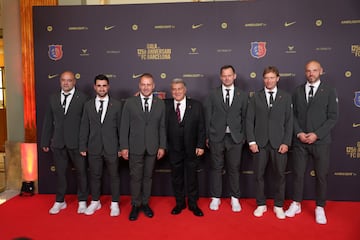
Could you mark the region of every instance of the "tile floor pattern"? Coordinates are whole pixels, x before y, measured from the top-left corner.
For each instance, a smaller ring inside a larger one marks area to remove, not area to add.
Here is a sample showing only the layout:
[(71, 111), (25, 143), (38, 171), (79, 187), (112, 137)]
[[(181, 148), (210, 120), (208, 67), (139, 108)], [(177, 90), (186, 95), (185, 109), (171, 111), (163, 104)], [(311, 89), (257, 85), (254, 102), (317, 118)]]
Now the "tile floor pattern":
[(21, 192), (17, 190), (4, 190), (6, 189), (5, 178), (5, 164), (4, 166), (5, 155), (4, 153), (0, 153), (0, 204), (1, 204), (12, 198), (16, 196)]

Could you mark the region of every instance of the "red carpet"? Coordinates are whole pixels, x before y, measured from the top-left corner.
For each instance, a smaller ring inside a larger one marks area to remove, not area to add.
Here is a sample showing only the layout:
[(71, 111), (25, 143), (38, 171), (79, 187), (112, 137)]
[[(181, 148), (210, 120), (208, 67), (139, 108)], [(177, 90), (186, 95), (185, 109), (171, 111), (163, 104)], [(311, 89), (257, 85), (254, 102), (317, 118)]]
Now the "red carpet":
[(147, 218), (141, 213), (138, 220), (134, 222), (128, 221), (128, 215), (130, 211), (130, 197), (122, 196), (120, 205), (121, 213), (119, 217), (109, 217), (110, 196), (101, 197), (102, 208), (92, 216), (79, 215), (76, 213), (77, 205), (75, 195), (67, 196), (68, 207), (57, 215), (49, 215), (48, 210), (53, 205), (54, 195), (36, 195), (32, 197), (16, 197), (0, 206), (0, 240), (9, 240), (21, 237), (26, 237), (36, 240), (107, 239), (155, 239), (159, 240), (168, 239), (174, 240), (179, 239), (198, 239), (203, 240), (216, 239), (273, 239), (280, 240), (284, 239), (351, 240), (360, 240), (360, 202), (328, 202), (326, 209), (328, 225), (319, 225), (314, 222), (314, 201), (304, 201), (302, 206), (303, 212), (292, 219), (278, 220), (270, 207), (262, 218), (257, 218), (252, 215), (255, 205), (255, 199), (241, 199), (242, 210), (239, 214), (231, 212), (230, 199), (222, 199), (219, 212), (208, 210), (209, 198), (200, 198), (199, 205), (206, 215), (202, 218), (196, 217), (188, 210), (184, 210), (180, 215), (174, 216), (170, 214), (175, 199), (169, 197), (152, 197), (150, 205), (154, 209), (155, 216), (151, 219)]

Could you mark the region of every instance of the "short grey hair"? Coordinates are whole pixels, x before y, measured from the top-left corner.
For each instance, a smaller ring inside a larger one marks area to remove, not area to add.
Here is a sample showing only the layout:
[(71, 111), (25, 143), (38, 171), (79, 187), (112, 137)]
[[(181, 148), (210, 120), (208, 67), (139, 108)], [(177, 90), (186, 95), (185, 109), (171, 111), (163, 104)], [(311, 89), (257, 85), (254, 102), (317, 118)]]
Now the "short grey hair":
[(186, 84), (184, 80), (180, 78), (176, 78), (174, 79), (173, 79), (171, 83), (174, 84), (182, 83), (186, 88)]

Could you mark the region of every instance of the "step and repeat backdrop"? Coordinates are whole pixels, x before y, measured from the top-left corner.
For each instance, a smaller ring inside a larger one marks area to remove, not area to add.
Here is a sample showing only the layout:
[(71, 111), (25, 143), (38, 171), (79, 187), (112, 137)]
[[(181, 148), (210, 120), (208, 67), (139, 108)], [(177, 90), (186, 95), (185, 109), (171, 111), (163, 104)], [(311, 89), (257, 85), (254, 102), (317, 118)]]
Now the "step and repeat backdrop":
[[(337, 88), (339, 98), (340, 118), (333, 132), (328, 197), (333, 200), (360, 200), (360, 2), (356, 0), (302, 0), (253, 0), (249, 1), (155, 4), (84, 6), (34, 7), (34, 29), (37, 126), (39, 137), (50, 93), (59, 91), (59, 77), (62, 71), (69, 70), (75, 72), (79, 89), (93, 96), (93, 80), (96, 75), (102, 73), (109, 77), (112, 97), (122, 100), (138, 92), (138, 77), (146, 71), (155, 75), (156, 91), (165, 93), (166, 97), (170, 97), (170, 83), (173, 78), (182, 78), (187, 82), (188, 96), (203, 101), (211, 90), (220, 85), (219, 70), (222, 65), (230, 64), (234, 66), (237, 72), (236, 85), (250, 93), (263, 87), (262, 72), (265, 67), (270, 65), (277, 66), (281, 73), (279, 87), (292, 92), (296, 86), (306, 81), (304, 75), (304, 65), (308, 60), (315, 59), (321, 62), (325, 72), (321, 80)], [(56, 181), (55, 170), (51, 154), (41, 152), (39, 148), (39, 193), (54, 193)], [(255, 181), (252, 156), (245, 145), (240, 179), (243, 197), (255, 197)], [(153, 188), (153, 195), (172, 195), (169, 166), (166, 157), (157, 162), (154, 175)], [(208, 196), (209, 168), (209, 152), (206, 153), (199, 167), (200, 196)], [(315, 181), (313, 168), (311, 163), (306, 173), (305, 198), (312, 199), (315, 195)], [(128, 163), (121, 158), (121, 194), (130, 194)], [(287, 174), (287, 198), (291, 197), (292, 187), (291, 158), (290, 156)], [(69, 193), (76, 193), (76, 180), (74, 169), (69, 169)], [(103, 194), (109, 194), (109, 180), (105, 171), (104, 177)], [(226, 186), (223, 195), (228, 196)]]

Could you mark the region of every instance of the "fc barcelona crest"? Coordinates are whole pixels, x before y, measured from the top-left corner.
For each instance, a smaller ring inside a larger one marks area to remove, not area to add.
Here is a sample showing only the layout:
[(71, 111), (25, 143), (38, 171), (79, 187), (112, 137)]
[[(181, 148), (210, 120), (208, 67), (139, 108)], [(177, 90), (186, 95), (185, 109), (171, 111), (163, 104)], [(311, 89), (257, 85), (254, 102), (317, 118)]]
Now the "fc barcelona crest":
[(56, 61), (61, 59), (63, 55), (62, 45), (49, 45), (48, 51), (48, 55), (50, 59)]
[(360, 91), (356, 91), (358, 92), (355, 92), (354, 102), (355, 106), (360, 107)]
[(266, 42), (251, 42), (251, 47), (250, 52), (252, 57), (257, 58), (257, 59), (260, 58), (264, 57), (266, 54)]

